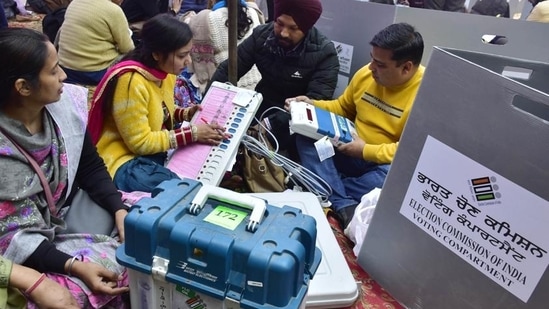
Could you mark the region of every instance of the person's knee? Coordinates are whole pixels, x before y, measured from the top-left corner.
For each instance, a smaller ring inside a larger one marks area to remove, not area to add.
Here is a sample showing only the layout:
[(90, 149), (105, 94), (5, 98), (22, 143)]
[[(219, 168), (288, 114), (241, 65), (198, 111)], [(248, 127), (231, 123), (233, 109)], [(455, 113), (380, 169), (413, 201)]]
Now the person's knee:
[(371, 189), (378, 187), (378, 188), (382, 188), (388, 173), (389, 168), (384, 165), (380, 165), (382, 166), (379, 166), (374, 170), (367, 173), (368, 174), (367, 178), (369, 179), (368, 183), (371, 185)]
[(118, 189), (126, 192), (137, 191), (150, 192), (164, 181), (174, 179), (179, 179), (179, 176), (164, 166), (155, 162), (150, 158), (138, 157), (123, 164), (117, 171), (113, 180)]

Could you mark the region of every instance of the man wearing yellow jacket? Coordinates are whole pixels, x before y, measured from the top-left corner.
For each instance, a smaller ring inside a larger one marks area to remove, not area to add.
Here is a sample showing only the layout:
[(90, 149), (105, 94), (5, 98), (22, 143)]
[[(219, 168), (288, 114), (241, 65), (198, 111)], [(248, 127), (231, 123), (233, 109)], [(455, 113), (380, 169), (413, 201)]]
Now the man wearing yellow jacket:
[(381, 188), (393, 159), (404, 127), (423, 76), (424, 68), (420, 63), (422, 58), (424, 46), (422, 36), (410, 25), (403, 22), (389, 26), (377, 33), (371, 41), (371, 62), (356, 72), (343, 94), (339, 98), (332, 100), (312, 100), (304, 96), (286, 99), (287, 106), (292, 101), (304, 101), (350, 119), (354, 122), (357, 132), (352, 142), (337, 146), (334, 156), (321, 161), (314, 144), (315, 141), (303, 136), (297, 136), (297, 149), (303, 166), (317, 174), (332, 187), (332, 194), (329, 198), (332, 210), (337, 214), (343, 228), (348, 225), (362, 196), (377, 187)]

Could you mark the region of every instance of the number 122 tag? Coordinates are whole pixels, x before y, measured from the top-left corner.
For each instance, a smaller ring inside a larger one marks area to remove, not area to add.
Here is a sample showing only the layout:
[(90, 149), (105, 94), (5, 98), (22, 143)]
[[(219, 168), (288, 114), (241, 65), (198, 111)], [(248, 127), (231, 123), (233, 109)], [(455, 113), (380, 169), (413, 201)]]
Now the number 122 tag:
[(219, 205), (214, 208), (212, 212), (204, 218), (204, 221), (232, 230), (236, 229), (236, 228), (245, 218), (248, 214), (247, 212), (234, 209), (226, 206)]

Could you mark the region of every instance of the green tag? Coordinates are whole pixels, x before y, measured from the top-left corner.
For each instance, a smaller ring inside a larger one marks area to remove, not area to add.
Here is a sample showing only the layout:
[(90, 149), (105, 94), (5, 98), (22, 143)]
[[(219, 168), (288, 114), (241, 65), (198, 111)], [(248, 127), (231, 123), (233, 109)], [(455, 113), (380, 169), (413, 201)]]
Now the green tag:
[(220, 226), (227, 229), (234, 230), (245, 218), (248, 214), (247, 212), (234, 209), (226, 206), (218, 205), (209, 215), (204, 218), (204, 221)]
[(197, 295), (195, 291), (192, 290), (187, 288), (180, 285), (176, 285), (176, 291), (180, 292), (190, 298), (195, 297)]

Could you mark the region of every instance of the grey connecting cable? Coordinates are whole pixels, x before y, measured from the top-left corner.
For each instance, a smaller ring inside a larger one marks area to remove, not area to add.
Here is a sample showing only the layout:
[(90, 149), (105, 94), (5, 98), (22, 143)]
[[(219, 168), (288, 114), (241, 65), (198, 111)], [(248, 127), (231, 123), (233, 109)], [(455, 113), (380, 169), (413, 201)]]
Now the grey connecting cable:
[[(281, 167), (285, 172), (287, 176), (286, 182), (292, 179), (297, 186), (302, 186), (305, 190), (315, 194), (321, 203), (328, 203), (328, 198), (332, 193), (331, 186), (316, 174), (290, 159), (278, 153), (278, 142), (274, 135), (264, 126), (262, 122), (255, 119), (259, 125), (263, 128), (265, 133), (270, 135), (275, 143), (274, 149), (273, 151), (269, 150), (263, 135), (259, 133), (259, 140), (244, 133), (241, 143), (250, 151), (261, 156), (269, 158), (273, 164)], [(262, 114), (260, 119), (263, 119), (263, 115), (270, 109), (278, 109), (287, 112), (279, 107), (271, 107)]]

